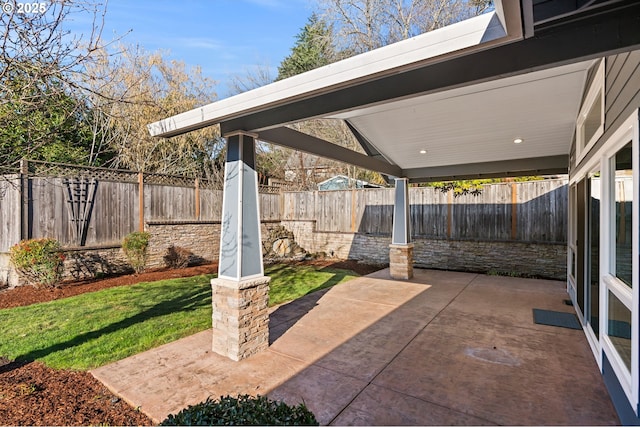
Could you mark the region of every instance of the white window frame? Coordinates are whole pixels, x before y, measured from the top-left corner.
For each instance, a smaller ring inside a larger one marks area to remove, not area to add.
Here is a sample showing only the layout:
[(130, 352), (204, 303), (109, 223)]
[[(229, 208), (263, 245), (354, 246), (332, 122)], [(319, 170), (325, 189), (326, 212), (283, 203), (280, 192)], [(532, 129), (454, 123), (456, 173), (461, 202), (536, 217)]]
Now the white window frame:
[(576, 272), (573, 268), (573, 257), (576, 257), (576, 269), (577, 267), (577, 247), (575, 243), (577, 238), (577, 226), (576, 222), (577, 210), (577, 183), (569, 184), (569, 192), (568, 196), (569, 200), (568, 211), (569, 216), (568, 227), (568, 240), (569, 238), (567, 256), (567, 291), (574, 300), (577, 296), (577, 283)]
[[(577, 164), (581, 161), (604, 133), (605, 113), (605, 61), (601, 60), (590, 86), (578, 116), (576, 123), (576, 144)], [(588, 115), (598, 98), (600, 94), (600, 124), (598, 128), (589, 140), (585, 142), (584, 125)]]
[[(599, 299), (598, 336), (594, 333), (593, 326), (589, 321), (591, 314), (591, 301), (585, 302), (583, 317), (583, 326), (586, 336), (599, 368), (602, 369), (602, 356), (600, 340), (602, 336), (602, 283), (601, 279), (602, 275), (601, 269), (602, 249), (602, 233), (604, 196), (603, 179), (603, 171), (601, 161), (591, 165), (584, 176), (587, 180), (589, 193), (586, 197), (590, 198), (593, 191), (590, 180), (590, 176), (596, 173), (600, 173), (600, 190), (599, 194), (600, 198), (599, 219), (600, 237), (599, 256), (598, 260), (599, 264), (599, 285), (600, 290), (598, 296)], [(585, 272), (584, 270), (583, 274), (585, 280), (591, 280), (589, 264), (592, 258), (587, 256), (591, 246), (591, 242), (587, 245), (588, 236), (590, 235), (590, 208), (589, 199), (585, 201), (585, 212), (589, 212), (589, 216), (585, 220), (585, 242), (583, 250)]]
[[(600, 333), (602, 347), (634, 411), (637, 415), (640, 388), (638, 355), (639, 321), (639, 299), (640, 295), (638, 251), (638, 225), (640, 200), (638, 200), (639, 178), (640, 173), (638, 155), (639, 128), (638, 119), (637, 109), (605, 143), (603, 151), (597, 155), (601, 159), (602, 175), (607, 181), (603, 186), (603, 195), (601, 207), (600, 271), (601, 275), (600, 298)], [(617, 152), (630, 141), (632, 141), (634, 201), (632, 208), (633, 223), (632, 228), (632, 282), (634, 286), (630, 288), (615, 276), (615, 223), (612, 223), (613, 215), (613, 203), (615, 196), (613, 180), (615, 171), (613, 160)], [(632, 325), (631, 341), (632, 339), (631, 372), (626, 366), (608, 336), (608, 324), (609, 290), (631, 311)]]

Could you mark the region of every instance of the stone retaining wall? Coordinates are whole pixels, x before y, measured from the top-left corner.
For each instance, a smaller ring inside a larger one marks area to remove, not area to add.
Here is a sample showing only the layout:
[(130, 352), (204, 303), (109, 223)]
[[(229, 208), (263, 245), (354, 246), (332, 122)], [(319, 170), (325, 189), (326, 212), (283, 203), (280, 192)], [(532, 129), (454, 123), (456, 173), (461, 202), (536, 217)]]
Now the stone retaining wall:
[(8, 253), (0, 253), (0, 289), (16, 287), (18, 284), (18, 278), (16, 273), (12, 265), (11, 266), (10, 258)]
[[(108, 246), (68, 248), (64, 248), (65, 259), (62, 280), (80, 280), (98, 278), (115, 274), (125, 274), (133, 271), (119, 245), (110, 245)], [(20, 278), (11, 264), (9, 253), (2, 253), (0, 256), (0, 289), (7, 287), (11, 288), (22, 285)]]
[[(542, 243), (433, 239), (417, 236), (414, 240), (414, 250), (413, 255), (415, 267), (539, 277), (561, 280), (566, 280), (566, 243)], [(282, 221), (282, 225), (293, 232), (297, 242), (311, 253), (324, 253), (338, 258), (351, 259), (369, 263), (389, 264), (389, 246), (391, 242), (391, 235), (372, 235), (356, 233), (324, 232), (316, 230), (315, 221)]]
[[(566, 280), (566, 244), (531, 243), (499, 241), (448, 240), (416, 237), (414, 241), (414, 266), (417, 267), (539, 277), (561, 280)], [(341, 259), (352, 259), (373, 264), (388, 264), (391, 236), (336, 232), (324, 232), (316, 230), (316, 222), (312, 220), (262, 221), (261, 228), (263, 239), (269, 235), (269, 231), (282, 226), (293, 233), (296, 243), (310, 254), (320, 254)], [(146, 229), (151, 235), (146, 269), (166, 267), (164, 258), (170, 246), (182, 247), (192, 252), (192, 263), (217, 261), (219, 252), (220, 221), (164, 221), (146, 223)], [(132, 271), (119, 245), (89, 248), (66, 248), (65, 273), (64, 279), (85, 279)], [(0, 288), (18, 286), (18, 279), (10, 264), (8, 254), (0, 254)]]
[(188, 222), (184, 221), (167, 221), (165, 222), (149, 222), (145, 224), (145, 231), (150, 232), (150, 239), (148, 249), (146, 268), (156, 268), (165, 267), (164, 255), (167, 255), (167, 251), (170, 246), (181, 247), (191, 251), (193, 255), (192, 259), (204, 262), (210, 262), (218, 259), (219, 249), (219, 240), (221, 223), (217, 221)]
[[(218, 261), (219, 254), (221, 221), (154, 221), (145, 224), (145, 230), (151, 234), (150, 238), (146, 268), (160, 268), (166, 266), (164, 259), (170, 246), (181, 247), (192, 252), (192, 264)], [(263, 238), (269, 235), (269, 231), (280, 226), (280, 221), (262, 221), (261, 226), (261, 231)]]
[(128, 262), (124, 253), (119, 245), (111, 245), (113, 246), (66, 248), (64, 250), (66, 257), (64, 264), (64, 271), (63, 280), (79, 280), (97, 278), (117, 274), (126, 274), (134, 271)]

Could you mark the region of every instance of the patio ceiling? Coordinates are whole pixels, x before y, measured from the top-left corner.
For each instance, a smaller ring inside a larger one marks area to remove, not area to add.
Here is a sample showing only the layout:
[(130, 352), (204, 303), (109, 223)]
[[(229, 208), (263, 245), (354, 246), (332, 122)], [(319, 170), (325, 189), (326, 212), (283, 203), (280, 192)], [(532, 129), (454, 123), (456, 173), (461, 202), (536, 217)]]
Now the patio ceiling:
[[(400, 167), (408, 177), (429, 176), (429, 169), (445, 175), (456, 175), (456, 168), (444, 168), (461, 164), (496, 162), (518, 159), (529, 159), (529, 169), (552, 169), (554, 160), (567, 162), (566, 156), (569, 152), (588, 70), (593, 60), (574, 64), (417, 97), (349, 111), (331, 117), (345, 120), (388, 161)], [(521, 143), (513, 143), (516, 138), (522, 139)]]
[[(576, 120), (590, 66), (605, 55), (640, 48), (640, 2), (625, 0), (567, 2), (560, 0), (531, 1), (495, 0), (496, 11), (360, 55), (165, 119), (148, 126), (153, 136), (169, 137), (219, 123), (222, 133), (245, 131), (258, 133), (259, 139), (378, 171), (386, 175), (407, 177), (414, 181), (453, 179), (479, 177), (566, 173)], [(364, 155), (289, 129), (286, 125), (311, 118), (332, 118), (345, 120), (364, 149)], [(514, 145), (516, 137), (524, 141)]]

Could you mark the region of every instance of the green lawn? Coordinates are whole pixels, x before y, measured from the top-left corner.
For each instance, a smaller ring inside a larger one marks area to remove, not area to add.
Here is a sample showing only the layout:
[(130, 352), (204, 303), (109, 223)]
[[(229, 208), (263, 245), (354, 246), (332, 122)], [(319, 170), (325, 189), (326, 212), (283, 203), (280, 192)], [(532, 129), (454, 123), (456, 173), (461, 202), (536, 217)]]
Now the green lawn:
[[(201, 331), (211, 327), (211, 293), (210, 280), (214, 275), (141, 283), (134, 285), (107, 289), (59, 300), (22, 307), (0, 310), (0, 356), (21, 360), (39, 360), (54, 368), (86, 370), (100, 366)], [(280, 265), (266, 267), (265, 275), (271, 276), (270, 291), (270, 306), (295, 299), (311, 292), (337, 284), (357, 276), (352, 271)]]

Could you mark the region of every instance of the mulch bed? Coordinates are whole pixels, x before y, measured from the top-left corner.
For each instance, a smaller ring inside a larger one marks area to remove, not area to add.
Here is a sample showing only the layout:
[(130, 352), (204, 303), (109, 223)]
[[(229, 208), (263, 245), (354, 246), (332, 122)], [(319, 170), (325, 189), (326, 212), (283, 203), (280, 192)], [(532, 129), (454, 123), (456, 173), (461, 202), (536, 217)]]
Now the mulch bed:
[[(65, 370), (54, 370), (38, 362), (16, 362), (0, 357), (0, 425), (154, 425), (150, 419), (114, 395), (89, 373)], [(0, 309), (22, 306), (59, 299), (88, 292), (119, 286), (123, 286), (143, 282), (213, 273), (217, 272), (217, 263), (179, 269), (166, 269), (89, 281), (64, 283), (52, 289), (38, 289), (28, 286), (0, 291)], [(362, 264), (355, 261), (314, 260), (293, 262), (294, 265), (313, 265), (324, 267), (348, 269), (364, 275), (380, 270), (382, 266)]]
[(80, 372), (51, 369), (38, 362), (11, 362), (0, 357), (0, 424), (5, 425), (153, 425), (152, 421), (145, 415), (115, 396), (88, 372)]

